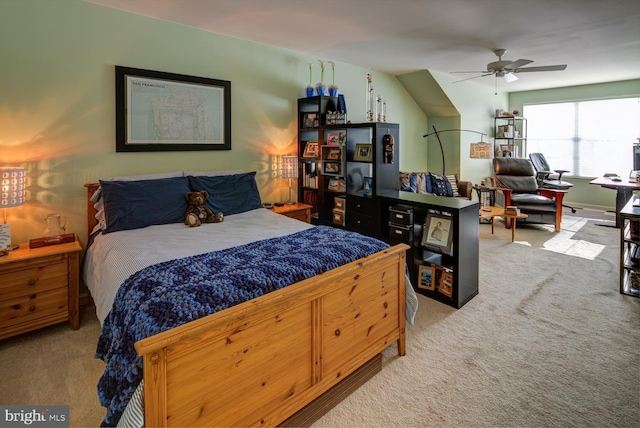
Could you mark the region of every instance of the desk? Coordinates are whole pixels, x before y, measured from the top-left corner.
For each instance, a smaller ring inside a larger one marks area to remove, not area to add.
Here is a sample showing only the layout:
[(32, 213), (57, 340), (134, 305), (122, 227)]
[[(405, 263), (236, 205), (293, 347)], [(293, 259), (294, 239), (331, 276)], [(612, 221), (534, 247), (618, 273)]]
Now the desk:
[(589, 182), (589, 184), (598, 185), (604, 188), (616, 189), (617, 192), (616, 197), (616, 226), (618, 229), (621, 225), (621, 219), (620, 212), (625, 205), (630, 199), (634, 190), (640, 190), (640, 182), (631, 181), (626, 177), (621, 177), (622, 181), (617, 182), (608, 177), (599, 177)]

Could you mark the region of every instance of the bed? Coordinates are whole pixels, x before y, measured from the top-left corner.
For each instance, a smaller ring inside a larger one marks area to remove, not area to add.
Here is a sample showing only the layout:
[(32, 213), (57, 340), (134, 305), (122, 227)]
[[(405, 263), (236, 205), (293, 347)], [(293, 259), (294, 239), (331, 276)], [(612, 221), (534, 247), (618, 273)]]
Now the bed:
[[(99, 388), (100, 398), (108, 413), (103, 425), (141, 423), (137, 416), (143, 413), (145, 426), (276, 426), (340, 382), (395, 341), (399, 355), (405, 355), (405, 327), (408, 289), (405, 264), (406, 245), (389, 246), (377, 240), (330, 227), (314, 226), (262, 209), (253, 173), (234, 172), (213, 174), (180, 172), (161, 176), (120, 178), (87, 185), (90, 240), (83, 265), (83, 276), (96, 306), (96, 312), (103, 327), (96, 355), (107, 363)], [(176, 220), (178, 213), (185, 214), (181, 202), (173, 203), (188, 183), (186, 187), (209, 191), (211, 209), (225, 213), (224, 222), (191, 228)], [(224, 303), (207, 296), (201, 301), (194, 300), (214, 282)], [(129, 220), (146, 207), (143, 222)], [(232, 281), (262, 285), (238, 289)], [(160, 276), (164, 292), (154, 291)], [(330, 249), (331, 242), (347, 244)]]

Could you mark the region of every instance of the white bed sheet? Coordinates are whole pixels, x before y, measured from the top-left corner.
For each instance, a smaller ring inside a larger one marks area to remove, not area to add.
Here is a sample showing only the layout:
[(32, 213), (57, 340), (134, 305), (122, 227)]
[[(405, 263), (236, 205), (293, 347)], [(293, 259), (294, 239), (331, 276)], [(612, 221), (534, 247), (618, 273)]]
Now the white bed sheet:
[(118, 289), (129, 276), (146, 267), (161, 262), (227, 248), (264, 239), (272, 238), (302, 231), (314, 226), (307, 223), (284, 216), (263, 208), (253, 210), (225, 217), (222, 223), (204, 224), (198, 227), (189, 227), (183, 224), (174, 224), (151, 226), (141, 229), (121, 231), (97, 236), (85, 255), (83, 278), (95, 303), (97, 316), (102, 325), (112, 306)]

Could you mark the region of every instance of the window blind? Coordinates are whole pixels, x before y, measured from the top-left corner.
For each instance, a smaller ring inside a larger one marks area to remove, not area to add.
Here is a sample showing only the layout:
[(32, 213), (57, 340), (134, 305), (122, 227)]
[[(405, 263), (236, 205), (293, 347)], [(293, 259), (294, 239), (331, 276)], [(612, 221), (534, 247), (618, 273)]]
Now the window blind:
[(538, 152), (543, 153), (551, 168), (570, 170), (569, 176), (592, 178), (608, 173), (628, 174), (632, 170), (633, 158), (633, 145), (640, 137), (640, 97), (525, 105), (522, 112), (528, 123), (527, 149), (529, 153)]

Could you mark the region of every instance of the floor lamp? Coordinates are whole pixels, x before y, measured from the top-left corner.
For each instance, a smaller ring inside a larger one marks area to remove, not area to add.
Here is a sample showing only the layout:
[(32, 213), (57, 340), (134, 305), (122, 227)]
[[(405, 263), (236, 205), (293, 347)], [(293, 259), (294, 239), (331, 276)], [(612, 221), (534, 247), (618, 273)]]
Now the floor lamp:
[(6, 209), (11, 207), (22, 206), (25, 202), (26, 174), (25, 168), (21, 167), (0, 167), (0, 206), (3, 210), (3, 222), (0, 226), (0, 251), (1, 255), (5, 255), (8, 251), (17, 249), (18, 245), (11, 247), (11, 239), (10, 227), (7, 221), (7, 213)]
[(298, 157), (294, 155), (288, 156), (282, 156), (282, 178), (287, 178), (289, 181), (289, 198), (286, 204), (290, 205), (295, 204), (291, 196), (292, 184), (292, 179), (298, 179)]
[(445, 175), (445, 157), (441, 140), (439, 134), (445, 132), (469, 132), (476, 133), (481, 135), (481, 144), (482, 142), (482, 137), (487, 134), (477, 131), (462, 129), (449, 129), (440, 131), (436, 130), (435, 126), (432, 126), (434, 132), (423, 135), (423, 139), (432, 135), (435, 135), (439, 144), (442, 160), (442, 175)]

